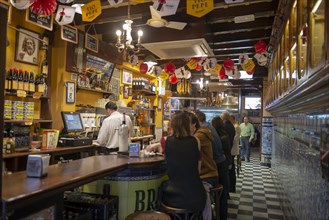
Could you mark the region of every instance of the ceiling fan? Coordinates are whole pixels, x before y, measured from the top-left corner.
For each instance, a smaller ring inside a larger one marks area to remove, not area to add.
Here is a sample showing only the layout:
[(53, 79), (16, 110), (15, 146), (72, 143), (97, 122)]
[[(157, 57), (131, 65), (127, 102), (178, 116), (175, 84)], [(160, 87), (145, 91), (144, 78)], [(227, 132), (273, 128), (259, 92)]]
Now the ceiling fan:
[(182, 22), (168, 21), (164, 19), (162, 19), (160, 15), (157, 12), (152, 6), (150, 6), (151, 18), (152, 19), (148, 19), (147, 24), (148, 25), (152, 27), (158, 28), (163, 27), (165, 27), (179, 30), (183, 30), (187, 24), (187, 23)]

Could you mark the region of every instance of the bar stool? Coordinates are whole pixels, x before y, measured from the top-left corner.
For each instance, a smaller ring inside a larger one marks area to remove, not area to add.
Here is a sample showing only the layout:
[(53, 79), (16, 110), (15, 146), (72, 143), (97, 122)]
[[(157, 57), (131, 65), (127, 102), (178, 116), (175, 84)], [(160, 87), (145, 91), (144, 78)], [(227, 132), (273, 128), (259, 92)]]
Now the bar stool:
[(165, 220), (171, 220), (170, 216), (164, 213), (156, 211), (141, 211), (130, 214), (124, 219), (126, 220), (143, 220), (148, 219)]
[[(223, 185), (219, 184), (217, 186), (210, 189), (210, 195), (212, 206), (212, 219), (215, 220), (220, 220), (220, 214), (219, 216), (220, 206), (220, 199), (223, 189)], [(213, 205), (214, 203), (214, 207)]]
[(161, 204), (161, 210), (166, 213), (172, 217), (172, 220), (198, 220), (202, 218), (202, 211), (193, 211), (171, 207), (162, 203)]

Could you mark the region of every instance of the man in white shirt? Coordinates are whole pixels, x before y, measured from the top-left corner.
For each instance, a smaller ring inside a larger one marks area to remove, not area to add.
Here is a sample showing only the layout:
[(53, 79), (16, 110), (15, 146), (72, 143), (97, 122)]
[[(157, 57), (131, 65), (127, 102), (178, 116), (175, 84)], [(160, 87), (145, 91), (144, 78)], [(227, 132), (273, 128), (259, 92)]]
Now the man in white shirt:
[[(107, 154), (112, 153), (110, 152), (118, 151), (119, 147), (119, 133), (118, 135), (120, 125), (122, 124), (123, 118), (123, 114), (119, 113), (117, 110), (117, 105), (113, 102), (109, 101), (105, 106), (106, 111), (109, 116), (105, 119), (104, 120), (101, 127), (98, 135), (97, 142), (99, 145), (104, 146), (100, 149), (100, 153)], [(126, 115), (125, 120), (128, 127), (129, 143), (130, 141), (131, 136), (133, 133), (133, 128), (132, 123), (130, 117)]]

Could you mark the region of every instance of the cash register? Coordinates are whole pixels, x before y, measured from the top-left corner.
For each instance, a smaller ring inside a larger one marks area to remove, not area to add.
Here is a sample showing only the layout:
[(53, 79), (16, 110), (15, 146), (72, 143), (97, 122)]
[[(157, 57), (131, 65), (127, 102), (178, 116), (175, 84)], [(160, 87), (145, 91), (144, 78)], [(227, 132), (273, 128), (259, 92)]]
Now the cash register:
[(61, 133), (59, 140), (59, 145), (63, 146), (73, 147), (91, 145), (92, 143), (92, 138), (83, 135), (85, 132), (80, 113), (78, 112), (66, 112), (62, 111), (61, 114), (64, 125), (64, 128)]

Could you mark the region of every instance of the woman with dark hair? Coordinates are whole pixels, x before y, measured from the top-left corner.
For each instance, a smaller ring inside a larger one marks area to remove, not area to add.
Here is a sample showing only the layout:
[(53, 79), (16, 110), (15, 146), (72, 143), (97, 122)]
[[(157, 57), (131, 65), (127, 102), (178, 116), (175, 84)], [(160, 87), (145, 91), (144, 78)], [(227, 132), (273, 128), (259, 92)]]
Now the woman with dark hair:
[(228, 209), (227, 205), (227, 201), (229, 194), (229, 182), (228, 165), (231, 164), (232, 158), (231, 153), (231, 149), (229, 136), (225, 129), (223, 120), (218, 116), (214, 118), (213, 118), (211, 123), (217, 132), (221, 140), (223, 149), (226, 159), (226, 173), (225, 173), (221, 175), (220, 176), (219, 182), (222, 183), (223, 187), (223, 191), (221, 195), (220, 202), (220, 219), (226, 220), (227, 218), (227, 209)]
[(167, 173), (170, 179), (164, 183), (163, 186), (162, 202), (166, 205), (177, 208), (186, 209), (192, 212), (201, 211), (204, 209), (206, 200), (206, 192), (204, 188), (199, 175), (200, 162), (200, 150), (198, 142), (196, 138), (192, 136), (190, 119), (188, 115), (183, 112), (179, 112), (174, 114), (171, 121), (171, 135), (167, 137), (165, 145), (165, 156), (167, 164)]

